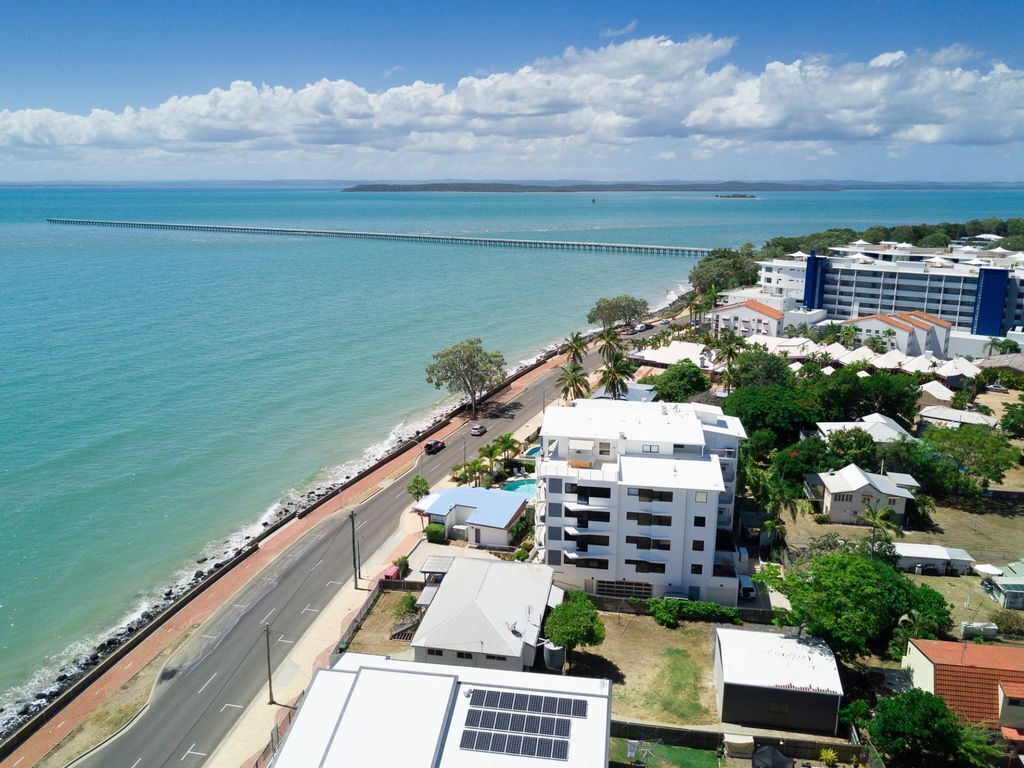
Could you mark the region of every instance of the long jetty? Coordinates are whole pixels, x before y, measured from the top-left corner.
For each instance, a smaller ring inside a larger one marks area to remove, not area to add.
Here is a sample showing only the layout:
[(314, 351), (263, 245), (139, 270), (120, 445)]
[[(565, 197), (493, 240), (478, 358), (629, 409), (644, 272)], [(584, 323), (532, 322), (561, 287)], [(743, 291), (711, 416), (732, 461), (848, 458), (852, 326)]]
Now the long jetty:
[(265, 235), (365, 239), (512, 248), (548, 249), (680, 256), (690, 258), (700, 258), (708, 255), (711, 249), (704, 247), (675, 246), (644, 244), (472, 237), (452, 235), (396, 233), (219, 225), (60, 218), (47, 218), (47, 222), (51, 224), (142, 229), (205, 232), (250, 235)]

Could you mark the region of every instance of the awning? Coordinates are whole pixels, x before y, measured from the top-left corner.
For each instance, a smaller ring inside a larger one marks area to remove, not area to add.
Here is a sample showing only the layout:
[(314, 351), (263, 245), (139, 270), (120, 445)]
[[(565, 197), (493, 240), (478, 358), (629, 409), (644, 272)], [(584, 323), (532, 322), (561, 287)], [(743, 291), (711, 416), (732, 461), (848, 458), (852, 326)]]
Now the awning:
[(439, 585), (428, 585), (423, 588), (423, 590), (416, 602), (416, 606), (421, 607), (429, 606), (437, 592)]
[(574, 551), (563, 551), (564, 557), (569, 560), (575, 560), (579, 559), (579, 555)]
[(594, 441), (590, 440), (570, 439), (569, 442), (569, 450), (574, 451), (589, 451), (593, 450)]
[(567, 526), (563, 528), (564, 533), (572, 536), (576, 536), (580, 535), (579, 530), (574, 527)]

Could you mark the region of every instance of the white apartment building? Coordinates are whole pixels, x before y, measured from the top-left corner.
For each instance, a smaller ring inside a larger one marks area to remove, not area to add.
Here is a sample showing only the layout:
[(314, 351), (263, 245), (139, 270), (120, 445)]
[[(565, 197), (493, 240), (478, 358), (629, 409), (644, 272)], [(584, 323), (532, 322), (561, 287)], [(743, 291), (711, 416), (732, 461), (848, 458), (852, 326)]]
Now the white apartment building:
[(747, 300), (742, 302), (732, 303), (711, 310), (707, 314), (712, 330), (717, 335), (722, 329), (729, 329), (739, 336), (746, 337), (759, 335), (766, 336), (778, 336), (782, 334), (784, 312), (755, 300)]
[(780, 303), (778, 308), (784, 310), (794, 309), (803, 302), (805, 286), (806, 264), (807, 255), (798, 252), (793, 259), (775, 259), (757, 262), (759, 269), (759, 282), (763, 296), (773, 298)]
[(931, 351), (935, 356), (945, 358), (948, 352), (951, 324), (941, 319), (920, 311), (914, 311), (864, 316), (845, 321), (841, 324), (854, 326), (858, 331), (858, 339), (862, 343), (869, 337), (879, 337), (889, 350), (896, 350), (910, 356), (918, 356)]
[(746, 566), (732, 542), (737, 455), (740, 442), (747, 437), (741, 423), (714, 405), (578, 400), (573, 405), (547, 407), (541, 432), (542, 451), (537, 466), (537, 538), (542, 560), (553, 568), (557, 585), (607, 596), (677, 596), (736, 605), (738, 590), (737, 568)]

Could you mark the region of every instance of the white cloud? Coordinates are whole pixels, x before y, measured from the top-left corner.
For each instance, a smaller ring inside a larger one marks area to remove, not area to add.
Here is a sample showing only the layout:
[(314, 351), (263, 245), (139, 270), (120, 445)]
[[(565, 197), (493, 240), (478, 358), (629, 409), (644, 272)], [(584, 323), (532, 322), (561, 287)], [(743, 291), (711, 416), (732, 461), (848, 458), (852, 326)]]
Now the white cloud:
[(661, 160), (667, 161), (671, 161), (676, 160), (677, 157), (676, 152), (668, 150), (667, 151), (663, 151), (657, 154), (657, 158)]
[(381, 76), (382, 78), (386, 79), (399, 72), (404, 71), (404, 67), (397, 65), (389, 67), (382, 71)]
[(234, 163), (254, 167), (330, 168), (335, 175), (382, 176), (384, 168), (407, 172), (449, 165), (505, 176), (530, 167), (558, 175), (651, 142), (651, 157), (665, 160), (677, 150), (699, 160), (751, 152), (830, 158), (843, 146), (877, 147), (879, 152), (899, 153), (920, 146), (1015, 147), (1024, 141), (1024, 72), (997, 61), (981, 66), (977, 53), (958, 45), (936, 51), (884, 52), (866, 60), (836, 64), (822, 58), (770, 62), (759, 72), (744, 71), (727, 60), (737, 41), (708, 35), (677, 42), (661, 36), (630, 40), (594, 49), (571, 49), (512, 71), (464, 77), (454, 84), (414, 82), (374, 91), (347, 80), (322, 80), (297, 89), (238, 81), (202, 94), (172, 97), (155, 107), (73, 114), (47, 109), (0, 110), (0, 162), (58, 167), (103, 165), (112, 162), (124, 168)]
[(619, 29), (607, 28), (600, 32), (601, 37), (610, 38), (617, 37), (629, 34), (636, 30), (638, 22), (635, 18)]

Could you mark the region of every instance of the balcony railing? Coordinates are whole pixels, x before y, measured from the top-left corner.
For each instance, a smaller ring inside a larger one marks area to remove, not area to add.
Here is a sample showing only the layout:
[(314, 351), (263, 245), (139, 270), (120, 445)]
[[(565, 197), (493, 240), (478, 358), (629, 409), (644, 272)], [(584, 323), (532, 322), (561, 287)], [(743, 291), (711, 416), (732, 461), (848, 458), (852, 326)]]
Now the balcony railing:
[(712, 575), (716, 577), (736, 577), (737, 574), (734, 566), (730, 564), (715, 564), (712, 571)]
[(721, 458), (732, 459), (736, 457), (736, 450), (732, 448), (709, 448), (707, 450), (709, 454), (716, 455)]

